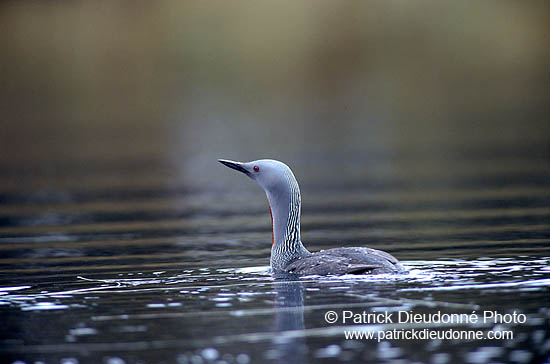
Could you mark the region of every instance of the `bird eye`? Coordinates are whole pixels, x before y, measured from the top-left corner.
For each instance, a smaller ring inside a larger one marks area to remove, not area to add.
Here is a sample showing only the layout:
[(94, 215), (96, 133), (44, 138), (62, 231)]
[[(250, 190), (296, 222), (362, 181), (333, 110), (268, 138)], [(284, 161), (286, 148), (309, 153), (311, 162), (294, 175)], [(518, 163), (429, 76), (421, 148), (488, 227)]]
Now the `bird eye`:
[(259, 172), (259, 167), (258, 166), (254, 166), (253, 169), (255, 172)]

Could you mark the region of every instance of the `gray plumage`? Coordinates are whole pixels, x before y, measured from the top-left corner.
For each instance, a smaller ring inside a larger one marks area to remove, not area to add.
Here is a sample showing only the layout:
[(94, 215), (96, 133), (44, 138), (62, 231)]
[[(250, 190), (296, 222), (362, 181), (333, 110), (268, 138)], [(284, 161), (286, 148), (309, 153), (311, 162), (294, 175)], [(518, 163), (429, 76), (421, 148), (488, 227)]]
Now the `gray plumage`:
[(286, 266), (285, 270), (289, 273), (304, 275), (333, 275), (356, 274), (375, 274), (405, 272), (405, 270), (395, 257), (383, 251), (362, 247), (345, 247), (325, 250), (298, 258)]
[(299, 275), (333, 275), (356, 274), (400, 273), (406, 271), (395, 257), (383, 251), (362, 247), (336, 248), (313, 253), (309, 252), (302, 244), (300, 234), (301, 197), (299, 187), (294, 175), (288, 166), (278, 161), (265, 159), (244, 163), (226, 160), (218, 160), (224, 165), (244, 173), (258, 183), (266, 193), (270, 207), (272, 218), (273, 237), (270, 263), (273, 273), (289, 273)]

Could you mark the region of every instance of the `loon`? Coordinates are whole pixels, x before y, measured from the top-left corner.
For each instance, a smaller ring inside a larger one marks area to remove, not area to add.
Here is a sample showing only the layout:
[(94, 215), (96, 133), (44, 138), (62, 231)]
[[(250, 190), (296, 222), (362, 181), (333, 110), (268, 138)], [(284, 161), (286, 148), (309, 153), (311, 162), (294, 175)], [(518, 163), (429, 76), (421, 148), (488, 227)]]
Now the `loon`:
[(301, 196), (297, 181), (291, 169), (285, 164), (279, 161), (268, 159), (257, 160), (245, 163), (222, 159), (217, 160), (228, 167), (243, 173), (252, 179), (263, 188), (267, 196), (272, 222), (272, 243), (270, 265), (273, 274), (314, 275), (376, 274), (387, 273), (404, 273), (405, 269), (396, 258), (386, 252), (365, 247), (346, 247), (330, 249), (312, 253), (305, 248), (301, 241), (300, 233)]

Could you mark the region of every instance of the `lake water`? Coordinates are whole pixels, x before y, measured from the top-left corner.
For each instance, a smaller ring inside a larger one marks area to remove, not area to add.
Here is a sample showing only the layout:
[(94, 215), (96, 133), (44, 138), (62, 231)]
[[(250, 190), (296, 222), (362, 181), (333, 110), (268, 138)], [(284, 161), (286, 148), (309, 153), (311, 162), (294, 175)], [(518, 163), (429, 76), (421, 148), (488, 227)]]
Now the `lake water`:
[[(409, 272), (403, 275), (273, 278), (268, 271), (271, 238), (269, 214), (264, 194), (251, 180), (212, 161), (204, 167), (225, 183), (190, 187), (171, 186), (159, 176), (151, 183), (147, 175), (163, 176), (162, 166), (143, 165), (128, 169), (96, 168), (91, 171), (74, 166), (55, 178), (66, 188), (37, 191), (25, 185), (1, 196), (0, 313), (3, 325), (0, 353), (5, 363), (240, 363), (375, 362), (476, 363), (495, 362), (532, 363), (548, 361), (550, 350), (549, 322), (550, 252), (550, 178), (546, 150), (534, 146), (497, 160), (492, 153), (435, 157), (431, 154), (391, 156), (379, 155), (377, 160), (351, 160), (336, 177), (329, 159), (312, 168), (298, 161), (294, 169), (302, 188), (303, 201), (302, 238), (309, 250), (360, 245), (386, 250), (402, 260)], [(481, 338), (436, 337), (432, 339), (393, 337), (417, 330), (449, 335), (480, 331)], [(431, 322), (435, 314), (473, 314), (478, 322)], [(136, 183), (106, 185), (114, 174), (149, 181), (147, 187)], [(390, 318), (367, 323), (352, 320), (363, 312), (388, 314)], [(345, 339), (353, 331), (373, 332), (374, 338)], [(324, 315), (333, 310), (339, 319), (329, 324)], [(406, 313), (423, 315), (419, 322), (411, 322)], [(81, 179), (90, 179), (85, 188), (76, 187)], [(391, 172), (382, 166), (392, 164)]]

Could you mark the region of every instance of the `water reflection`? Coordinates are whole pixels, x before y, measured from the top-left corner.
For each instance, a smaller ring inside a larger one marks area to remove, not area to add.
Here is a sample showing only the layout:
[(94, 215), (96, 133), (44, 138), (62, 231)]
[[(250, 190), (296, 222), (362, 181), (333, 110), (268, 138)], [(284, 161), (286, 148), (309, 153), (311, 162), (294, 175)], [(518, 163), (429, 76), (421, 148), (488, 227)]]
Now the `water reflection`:
[(304, 286), (299, 280), (299, 276), (287, 275), (279, 275), (275, 277), (275, 282), (274, 286), (276, 293), (274, 305), (275, 311), (273, 330), (276, 334), (272, 341), (272, 349), (267, 351), (266, 356), (270, 359), (275, 359), (280, 363), (307, 363), (306, 359), (308, 352), (308, 348), (305, 341), (305, 335), (301, 334), (304, 329)]

